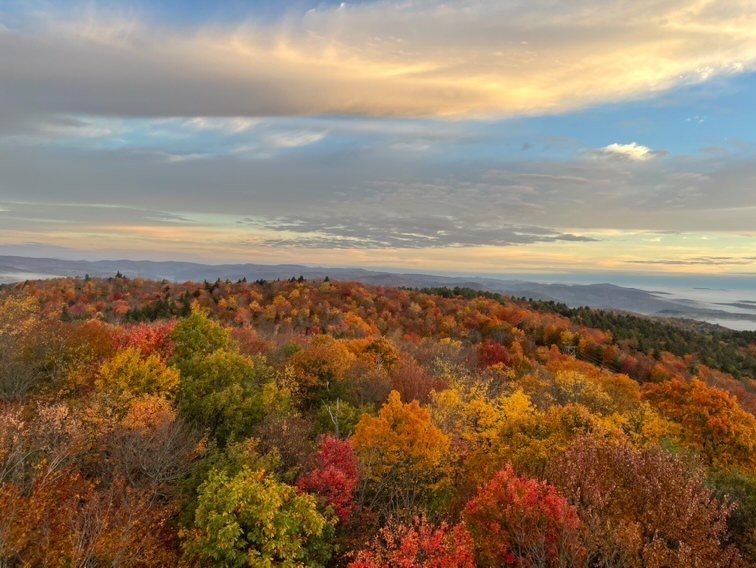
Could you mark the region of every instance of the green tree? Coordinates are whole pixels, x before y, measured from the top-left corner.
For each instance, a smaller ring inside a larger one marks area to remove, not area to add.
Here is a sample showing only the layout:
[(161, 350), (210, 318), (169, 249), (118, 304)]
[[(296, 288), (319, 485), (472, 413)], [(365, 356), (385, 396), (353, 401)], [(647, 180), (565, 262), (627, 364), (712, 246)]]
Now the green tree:
[(326, 518), (317, 511), (315, 498), (298, 492), (294, 487), (276, 481), (262, 470), (254, 471), (245, 468), (232, 478), (222, 471), (214, 470), (199, 490), (199, 498), (193, 529), (183, 532), (185, 559), (192, 565), (204, 566), (208, 565), (269, 567), (324, 566), (331, 556), (330, 540), (333, 534), (333, 520)]
[(224, 444), (231, 438), (250, 434), (252, 427), (264, 417), (267, 407), (262, 385), (273, 382), (273, 372), (262, 357), (252, 359), (234, 351), (222, 348), (206, 356), (194, 357), (183, 366), (179, 403), (179, 410), (190, 422), (209, 429), (219, 443)]
[(191, 423), (208, 429), (220, 444), (224, 445), (232, 438), (240, 438), (250, 434), (253, 426), (261, 421), (268, 407), (275, 407), (280, 398), (287, 396), (275, 387), (274, 372), (262, 355), (252, 358), (241, 354), (229, 331), (217, 323), (210, 321), (207, 315), (195, 307), (191, 315), (177, 324), (172, 336), (175, 346), (171, 363), (181, 371), (181, 381), (178, 399), (180, 413)]
[(174, 345), (172, 363), (182, 370), (183, 363), (197, 356), (208, 355), (219, 349), (225, 348), (230, 349), (234, 348), (235, 344), (228, 331), (219, 324), (210, 320), (207, 314), (194, 304), (191, 315), (179, 322), (171, 335)]

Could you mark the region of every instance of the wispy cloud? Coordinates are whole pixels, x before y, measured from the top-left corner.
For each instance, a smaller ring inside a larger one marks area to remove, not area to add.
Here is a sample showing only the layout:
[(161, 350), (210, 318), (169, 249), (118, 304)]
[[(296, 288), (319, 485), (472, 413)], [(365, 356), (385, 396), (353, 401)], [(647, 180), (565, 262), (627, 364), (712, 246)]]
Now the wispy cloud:
[(247, 131), (259, 124), (259, 120), (245, 117), (215, 118), (216, 117), (195, 117), (184, 122), (185, 126), (193, 130), (202, 131), (220, 131), (229, 134), (239, 134)]
[(155, 152), (152, 154), (159, 159), (167, 163), (180, 163), (197, 160), (208, 159), (209, 155), (200, 153), (186, 153), (182, 154), (162, 152)]
[(60, 203), (63, 195), (69, 203), (106, 203), (171, 211), (180, 203), (183, 211), (276, 219), (297, 218), (306, 210), (309, 219), (395, 217), (406, 220), (405, 230), (415, 217), (450, 218), (468, 228), (535, 226), (563, 233), (611, 229), (625, 231), (714, 231), (753, 232), (756, 209), (756, 194), (752, 190), (756, 172), (756, 162), (750, 159), (699, 156), (695, 159), (675, 156), (638, 163), (644, 167), (628, 167), (627, 158), (597, 160), (579, 156), (571, 160), (487, 161), (462, 162), (442, 161), (404, 152), (373, 152), (336, 151), (324, 147), (316, 160), (311, 153), (267, 146), (263, 137), (252, 141), (244, 153), (204, 159), (197, 150), (163, 153), (128, 149), (65, 151), (6, 145), (0, 153), (0, 169), (3, 173), (1, 206), (9, 206), (8, 202), (29, 200), (41, 205)]
[(294, 148), (311, 145), (320, 141), (326, 137), (327, 132), (317, 132), (300, 131), (296, 132), (283, 132), (267, 136), (267, 143), (274, 148)]
[[(476, 223), (471, 219), (447, 216), (411, 215), (376, 215), (369, 217), (353, 217), (341, 216), (326, 218), (293, 217), (268, 221), (263, 226), (265, 230), (296, 234), (278, 238), (265, 240), (265, 244), (273, 246), (292, 246), (314, 248), (434, 248), (438, 247), (505, 246), (560, 241), (593, 242), (595, 238), (561, 232), (540, 227), (520, 226), (492, 222)], [(255, 221), (251, 221), (252, 226), (260, 225)]]
[(691, 257), (676, 259), (654, 259), (634, 260), (626, 261), (630, 264), (661, 265), (668, 265), (673, 266), (677, 265), (686, 266), (717, 266), (740, 265), (749, 265), (756, 264), (756, 257), (716, 256), (702, 256), (698, 257)]

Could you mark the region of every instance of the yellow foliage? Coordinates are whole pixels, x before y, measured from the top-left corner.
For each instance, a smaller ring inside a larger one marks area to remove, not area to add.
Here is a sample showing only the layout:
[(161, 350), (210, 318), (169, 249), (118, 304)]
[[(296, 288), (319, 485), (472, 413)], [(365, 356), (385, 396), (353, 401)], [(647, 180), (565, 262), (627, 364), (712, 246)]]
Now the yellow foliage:
[(578, 403), (583, 405), (593, 412), (600, 413), (604, 413), (608, 411), (611, 405), (611, 399), (607, 393), (602, 390), (599, 386), (580, 373), (573, 371), (558, 371), (554, 377), (554, 394), (557, 404), (564, 405)]
[(34, 297), (28, 296), (10, 296), (0, 303), (0, 337), (8, 337), (14, 339), (21, 338), (27, 335), (37, 324), (39, 320), (39, 306), (38, 302)]
[(357, 425), (352, 440), (353, 446), (360, 461), (363, 474), (373, 499), (372, 504), (382, 504), (388, 514), (412, 514), (429, 501), (444, 485), (448, 475), (450, 437), (432, 423), (430, 412), (415, 401), (404, 405), (397, 390), (392, 392), (376, 418), (365, 413)]
[(409, 469), (421, 471), (438, 466), (443, 460), (449, 447), (449, 437), (432, 423), (430, 412), (415, 401), (404, 405), (397, 390), (392, 392), (376, 418), (365, 414), (357, 425), (353, 441), (355, 449), (369, 468), (372, 475), (379, 477), (389, 472), (399, 464), (404, 463)]
[(675, 439), (679, 437), (681, 429), (679, 425), (664, 418), (646, 402), (639, 404), (635, 410), (625, 413), (615, 413), (607, 419), (607, 424), (617, 426), (635, 447), (651, 447), (658, 446), (664, 439)]
[(512, 420), (521, 417), (530, 416), (535, 413), (535, 409), (530, 399), (522, 390), (518, 389), (512, 395), (498, 398), (501, 409), (507, 419)]
[(355, 355), (349, 351), (346, 342), (338, 341), (329, 336), (318, 336), (311, 344), (292, 356), (290, 362), (300, 383), (306, 386), (321, 386), (327, 389), (330, 383), (341, 381), (356, 359)]
[(169, 398), (173, 397), (179, 385), (180, 379), (179, 373), (176, 369), (167, 366), (163, 360), (156, 354), (151, 355), (145, 359), (137, 348), (130, 348), (119, 352), (114, 356), (102, 364), (98, 377), (95, 384), (99, 390), (113, 392), (119, 394), (136, 396), (144, 394), (149, 394), (163, 396)]

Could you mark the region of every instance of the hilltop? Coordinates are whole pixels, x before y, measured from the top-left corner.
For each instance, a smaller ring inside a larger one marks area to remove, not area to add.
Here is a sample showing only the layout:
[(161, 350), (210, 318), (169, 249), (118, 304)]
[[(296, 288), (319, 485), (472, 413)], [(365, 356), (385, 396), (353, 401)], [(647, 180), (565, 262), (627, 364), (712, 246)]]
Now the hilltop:
[[(408, 289), (293, 276), (286, 280), (177, 282), (131, 278), (121, 273), (107, 278), (58, 278), (0, 286), (0, 473), (0, 503), (15, 514), (0, 521), (1, 555), (34, 564), (49, 556), (79, 562), (83, 543), (87, 558), (110, 564), (125, 547), (136, 555), (127, 565), (234, 563), (231, 551), (277, 547), (310, 566), (383, 566), (394, 554), (433, 555), (454, 566), (501, 564), (510, 555), (572, 558), (570, 565), (607, 561), (623, 554), (632, 566), (663, 558), (668, 565), (735, 566), (754, 559), (756, 472), (756, 333), (685, 329), (651, 319), (465, 288)], [(263, 517), (287, 530), (261, 532), (258, 522)], [(550, 538), (562, 543), (556, 548), (543, 547)], [(689, 514), (684, 518), (676, 513), (683, 503)], [(507, 549), (490, 548), (492, 542), (506, 543)]]

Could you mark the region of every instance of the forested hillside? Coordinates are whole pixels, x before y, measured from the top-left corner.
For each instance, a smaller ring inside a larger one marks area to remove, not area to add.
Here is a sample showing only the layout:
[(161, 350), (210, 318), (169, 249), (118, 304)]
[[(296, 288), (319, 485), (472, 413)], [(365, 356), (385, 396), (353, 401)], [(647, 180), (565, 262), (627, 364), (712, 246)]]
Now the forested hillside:
[(2, 566), (349, 566), (353, 567), (578, 566), (748, 566), (756, 563), (756, 339), (747, 333), (708, 335), (644, 319), (460, 290), (407, 290), (329, 281), (174, 283), (117, 277), (105, 279), (55, 279), (0, 287), (0, 560)]

